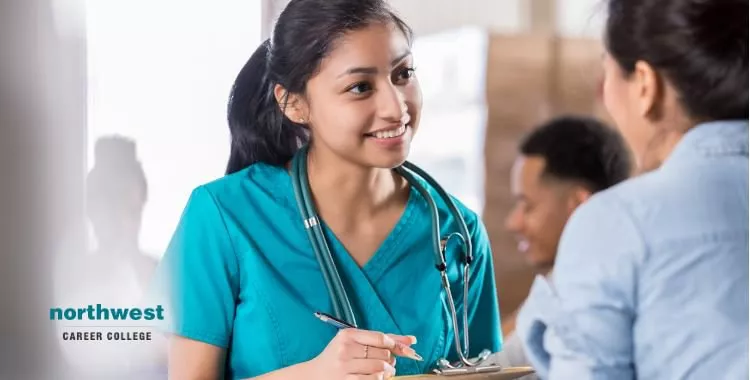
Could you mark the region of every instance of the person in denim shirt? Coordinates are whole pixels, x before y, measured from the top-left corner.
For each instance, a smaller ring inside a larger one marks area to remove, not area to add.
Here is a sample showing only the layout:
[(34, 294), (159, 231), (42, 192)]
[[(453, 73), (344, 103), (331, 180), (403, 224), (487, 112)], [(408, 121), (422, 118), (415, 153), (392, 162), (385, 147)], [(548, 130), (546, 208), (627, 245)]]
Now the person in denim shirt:
[(634, 153), (642, 174), (593, 196), (575, 211), (563, 231), (553, 274), (547, 279), (537, 276), (527, 301), (519, 314), (516, 327), (527, 354), (542, 379), (748, 379), (748, 37), (748, 1), (723, 0), (705, 1), (675, 0), (610, 0), (605, 36), (607, 52), (603, 60), (605, 75), (603, 91), (605, 105)]

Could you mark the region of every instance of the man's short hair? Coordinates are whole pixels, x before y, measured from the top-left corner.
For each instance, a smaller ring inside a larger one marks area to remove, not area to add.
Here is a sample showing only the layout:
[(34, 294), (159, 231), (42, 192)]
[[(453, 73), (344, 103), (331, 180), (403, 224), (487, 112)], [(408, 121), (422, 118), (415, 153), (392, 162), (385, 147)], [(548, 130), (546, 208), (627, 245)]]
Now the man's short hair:
[(594, 118), (577, 116), (565, 116), (553, 119), (531, 131), (520, 143), (520, 153), (525, 156), (538, 156), (545, 159), (545, 167), (543, 175), (561, 180), (578, 182), (593, 192), (601, 191), (626, 179), (630, 176), (632, 168), (630, 153), (621, 135), (615, 130)]

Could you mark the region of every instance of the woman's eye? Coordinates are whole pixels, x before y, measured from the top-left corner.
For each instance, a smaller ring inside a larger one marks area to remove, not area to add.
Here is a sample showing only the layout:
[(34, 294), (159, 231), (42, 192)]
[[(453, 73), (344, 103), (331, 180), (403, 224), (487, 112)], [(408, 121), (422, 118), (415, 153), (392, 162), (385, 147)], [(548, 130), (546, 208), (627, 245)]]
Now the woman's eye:
[(397, 83), (407, 81), (413, 77), (415, 70), (415, 68), (410, 67), (400, 70), (397, 74)]
[(358, 95), (363, 94), (372, 90), (372, 86), (368, 83), (364, 82), (360, 83), (358, 83), (352, 86), (347, 91)]

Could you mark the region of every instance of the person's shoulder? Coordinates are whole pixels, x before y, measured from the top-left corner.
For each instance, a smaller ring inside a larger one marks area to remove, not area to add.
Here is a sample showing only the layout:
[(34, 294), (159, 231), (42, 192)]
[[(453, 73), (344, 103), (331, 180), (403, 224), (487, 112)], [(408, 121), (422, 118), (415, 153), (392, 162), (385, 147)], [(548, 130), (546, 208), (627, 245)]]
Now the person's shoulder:
[(728, 174), (721, 171), (722, 167), (713, 167), (709, 165), (694, 165), (688, 168), (680, 163), (668, 162), (661, 167), (645, 173), (637, 175), (595, 195), (613, 202), (619, 202), (633, 214), (635, 218), (651, 219), (654, 210), (659, 210), (661, 214), (681, 211), (684, 204), (693, 202), (697, 199), (714, 197), (716, 191), (720, 191), (726, 186), (728, 177), (735, 177), (737, 173)]
[(663, 229), (665, 220), (681, 221), (685, 205), (691, 204), (695, 206), (702, 201), (713, 196), (712, 192), (706, 190), (716, 186), (712, 184), (701, 184), (700, 179), (692, 177), (682, 172), (661, 168), (638, 175), (593, 195), (591, 199), (582, 205), (584, 209), (599, 209), (614, 218), (627, 216), (640, 226), (644, 233), (652, 229)]
[(565, 226), (560, 241), (556, 266), (564, 266), (564, 262), (570, 261), (562, 258), (575, 258), (573, 267), (577, 266), (595, 256), (600, 257), (602, 250), (610, 251), (610, 259), (617, 250), (620, 254), (635, 254), (639, 256), (643, 254), (644, 246), (643, 225), (637, 216), (639, 212), (634, 212), (631, 200), (633, 196), (643, 190), (637, 185), (643, 180), (637, 179), (627, 181), (595, 194), (589, 199), (575, 209)]
[(272, 176), (282, 169), (263, 163), (256, 163), (234, 173), (224, 175), (202, 184), (197, 188), (203, 188), (216, 197), (220, 197), (237, 192), (240, 189), (249, 186), (257, 185), (260, 182), (257, 180), (271, 180)]
[[(463, 219), (470, 234), (475, 238), (481, 237), (484, 238), (486, 233), (482, 220), (478, 212), (467, 205), (467, 203), (463, 201), (453, 194), (447, 193), (448, 197), (456, 208)], [(445, 215), (451, 218), (453, 217), (446, 202), (441, 201), (440, 203), (444, 209), (442, 210)]]
[(283, 168), (270, 165), (263, 163), (256, 163), (241, 170), (204, 183), (193, 189), (192, 194), (193, 197), (198, 196), (202, 193), (210, 196), (216, 204), (235, 204), (244, 200), (248, 200), (259, 191), (270, 193), (276, 193), (284, 174)]
[(449, 199), (444, 199), (436, 188), (428, 183), (424, 180), (420, 180), (420, 183), (426, 188), (428, 193), (433, 199), (441, 215), (441, 218), (448, 217), (452, 217), (450, 201), (456, 208), (471, 231), (480, 219), (478, 212), (474, 210), (458, 197), (455, 195), (446, 191), (445, 192)]
[(582, 224), (590, 225), (589, 228), (597, 226), (603, 227), (609, 220), (613, 223), (618, 223), (624, 218), (632, 218), (632, 209), (633, 205), (631, 201), (638, 199), (638, 195), (643, 192), (643, 187), (639, 183), (643, 182), (641, 178), (635, 178), (620, 183), (614, 186), (596, 193), (592, 195), (589, 199), (575, 209), (568, 222), (567, 226), (571, 225)]
[[(481, 218), (478, 212), (470, 207), (455, 195), (446, 191), (445, 192), (449, 199), (444, 199), (436, 188), (425, 180), (421, 178), (417, 178), (418, 182), (424, 188), (435, 203), (440, 217), (441, 224), (446, 223), (453, 225), (451, 222), (455, 219), (451, 210), (451, 206), (448, 201), (454, 205), (461, 216), (469, 231), (472, 235), (481, 234), (485, 234)], [(422, 208), (425, 213), (429, 213), (427, 202), (417, 189), (412, 189), (412, 194), (416, 193), (423, 204)], [(412, 188), (415, 186), (412, 183)]]
[(470, 229), (479, 222), (481, 222), (480, 217), (478, 212), (474, 210), (456, 196), (452, 194), (448, 194), (453, 203), (461, 214), (466, 222)]
[(617, 184), (596, 194), (597, 197), (602, 197), (611, 201), (619, 200), (621, 203), (636, 205), (637, 201), (648, 201), (668, 190), (668, 186), (672, 181), (659, 170), (657, 170), (635, 176)]
[(608, 215), (610, 219), (615, 219), (625, 217), (638, 220), (653, 207), (661, 203), (671, 190), (670, 181), (666, 180), (661, 173), (655, 171), (633, 177), (592, 195), (590, 199), (576, 209), (574, 214), (589, 214), (594, 219)]

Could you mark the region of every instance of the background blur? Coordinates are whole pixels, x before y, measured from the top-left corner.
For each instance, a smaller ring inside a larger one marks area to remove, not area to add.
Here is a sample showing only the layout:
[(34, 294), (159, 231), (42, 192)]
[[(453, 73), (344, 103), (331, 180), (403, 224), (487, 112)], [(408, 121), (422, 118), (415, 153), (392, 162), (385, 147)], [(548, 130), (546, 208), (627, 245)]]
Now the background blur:
[[(108, 158), (142, 170), (148, 197), (136, 199), (135, 214), (141, 224), (136, 246), (155, 261), (161, 257), (192, 188), (221, 176), (228, 156), (229, 135), (225, 120), (226, 100), (236, 74), (269, 31), (286, 1), (268, 0), (128, 0), (0, 0), (0, 231), (0, 302), (0, 378), (59, 378), (59, 364), (71, 360), (61, 353), (47, 311), (55, 301), (54, 264), (84, 252), (97, 252), (97, 233), (86, 213), (86, 176), (97, 164), (96, 143), (114, 138), (124, 144), (123, 157)], [(527, 294), (532, 276), (502, 223), (512, 204), (509, 188), (509, 172), (521, 134), (552, 116), (572, 112), (606, 118), (599, 103), (601, 32), (604, 8), (600, 0), (391, 0), (394, 7), (416, 32), (415, 59), (425, 98), (422, 125), (410, 159), (431, 172), (449, 190), (482, 215), (492, 241), (502, 313), (512, 313)], [(102, 181), (123, 182), (124, 172), (111, 169)]]

